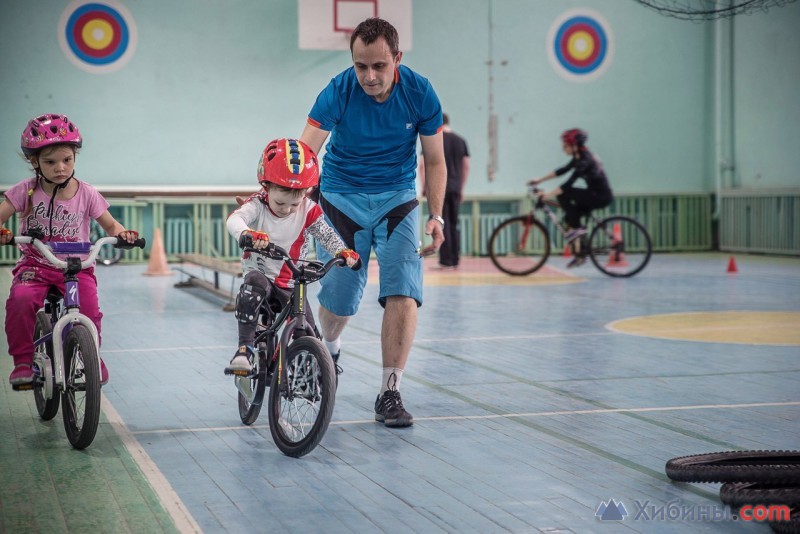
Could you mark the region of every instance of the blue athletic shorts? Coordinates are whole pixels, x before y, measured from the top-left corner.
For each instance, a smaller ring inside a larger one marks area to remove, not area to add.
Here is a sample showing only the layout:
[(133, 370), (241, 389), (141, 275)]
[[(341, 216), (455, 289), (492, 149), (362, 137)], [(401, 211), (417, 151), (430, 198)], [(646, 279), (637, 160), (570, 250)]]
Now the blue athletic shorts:
[[(422, 261), (418, 253), (420, 209), (414, 189), (405, 190), (366, 194), (360, 193), (336, 193), (324, 192), (320, 201), (326, 220), (339, 234), (347, 246), (356, 250), (361, 257), (362, 267), (358, 272), (345, 268), (334, 268), (320, 281), (321, 285), (318, 297), (321, 305), (336, 315), (351, 316), (356, 314), (366, 285), (371, 251), (374, 250), (380, 267), (379, 275), (379, 303), (384, 307), (388, 296), (406, 296), (414, 299), (419, 307), (422, 303)], [(325, 262), (332, 257), (318, 244), (317, 253), (320, 260)]]

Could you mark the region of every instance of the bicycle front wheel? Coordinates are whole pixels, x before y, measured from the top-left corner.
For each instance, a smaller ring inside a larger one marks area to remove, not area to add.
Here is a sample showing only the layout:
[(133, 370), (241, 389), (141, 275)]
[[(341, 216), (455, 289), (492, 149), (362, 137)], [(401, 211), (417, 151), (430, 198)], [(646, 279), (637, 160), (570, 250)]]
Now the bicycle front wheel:
[(490, 257), (494, 265), (501, 271), (514, 276), (521, 276), (530, 274), (541, 268), (548, 259), (551, 248), (551, 242), (546, 228), (541, 222), (529, 215), (525, 215), (509, 219), (500, 224), (493, 232), (489, 239), (488, 248)]
[(643, 225), (631, 218), (623, 216), (612, 216), (599, 221), (592, 231), (589, 240), (589, 253), (592, 263), (602, 272), (613, 277), (630, 277), (640, 272), (649, 262), (652, 252), (652, 245), (650, 237)]
[(75, 325), (67, 336), (64, 347), (65, 384), (62, 394), (62, 412), (65, 430), (69, 441), (75, 449), (84, 449), (92, 443), (99, 425), (101, 392), (99, 355), (93, 338), (89, 330), (84, 325)]
[[(34, 362), (39, 363), (41, 376), (34, 381), (33, 390), (37, 412), (42, 420), (47, 421), (53, 419), (58, 412), (60, 398), (55, 389), (55, 383), (53, 374), (53, 352), (52, 341), (47, 341), (35, 347)], [(37, 313), (34, 331), (34, 340), (38, 340), (52, 331), (49, 315), (42, 310)]]
[(283, 453), (292, 457), (301, 457), (310, 452), (319, 444), (327, 429), (331, 418), (335, 400), (335, 372), (332, 360), (327, 350), (320, 340), (309, 336), (304, 336), (293, 341), (284, 355), (282, 363), (285, 369), (276, 368), (273, 374), (269, 395), (269, 425), (274, 442)]

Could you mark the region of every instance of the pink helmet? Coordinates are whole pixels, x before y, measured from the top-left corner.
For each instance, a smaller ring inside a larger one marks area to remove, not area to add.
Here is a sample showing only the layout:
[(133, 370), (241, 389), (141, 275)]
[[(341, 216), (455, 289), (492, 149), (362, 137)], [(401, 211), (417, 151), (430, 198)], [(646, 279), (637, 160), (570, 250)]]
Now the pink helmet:
[(287, 188), (296, 189), (310, 188), (317, 185), (319, 181), (319, 167), (317, 157), (311, 148), (299, 140), (283, 138), (270, 141), (263, 152), (257, 168), (257, 179), (263, 187), (267, 181)]
[(78, 129), (66, 116), (57, 114), (44, 114), (30, 120), (21, 135), (21, 149), (26, 156), (31, 156), (44, 147), (59, 144), (68, 144), (80, 148), (82, 144), (82, 139)]

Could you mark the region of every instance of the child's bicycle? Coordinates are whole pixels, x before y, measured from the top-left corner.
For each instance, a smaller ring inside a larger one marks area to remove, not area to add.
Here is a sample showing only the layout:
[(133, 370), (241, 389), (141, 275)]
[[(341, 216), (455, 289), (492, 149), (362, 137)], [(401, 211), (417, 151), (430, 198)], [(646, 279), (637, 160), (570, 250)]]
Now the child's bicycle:
[[(89, 446), (95, 437), (99, 422), (101, 395), (101, 382), (98, 332), (92, 320), (80, 313), (79, 287), (77, 273), (94, 265), (102, 245), (113, 245), (118, 248), (145, 247), (145, 240), (141, 238), (130, 244), (115, 237), (104, 237), (93, 242), (44, 242), (40, 236), (17, 236), (9, 244), (32, 244), (51, 264), (64, 272), (65, 290), (63, 294), (55, 287), (50, 287), (43, 307), (37, 313), (34, 331), (34, 358), (33, 365), (34, 379), (32, 385), (21, 389), (32, 389), (38, 414), (43, 421), (51, 420), (57, 413), (61, 402), (63, 421), (68, 440), (75, 449), (83, 449)], [(65, 256), (62, 260), (57, 255)]]
[[(274, 309), (265, 302), (260, 311), (258, 325), (254, 341), (255, 353), (251, 361), (253, 372), (243, 376), (225, 368), (225, 374), (233, 374), (238, 393), (238, 407), (241, 420), (246, 425), (254, 424), (259, 414), (269, 382), (268, 415), (271, 435), (279, 450), (290, 457), (300, 457), (312, 451), (319, 443), (327, 430), (333, 411), (337, 378), (333, 361), (317, 330), (306, 320), (311, 311), (305, 309), (305, 297), (308, 284), (318, 281), (335, 266), (346, 266), (346, 261), (341, 258), (333, 258), (325, 264), (315, 261), (298, 261), (291, 258), (285, 250), (271, 243), (264, 250), (245, 246), (244, 251), (284, 261), (293, 274), (294, 286), (289, 302), (280, 309)], [(354, 269), (361, 268), (358, 262)]]
[[(567, 233), (553, 209), (558, 203), (545, 201), (537, 197), (538, 188), (532, 187), (529, 192), (535, 204), (528, 214), (510, 218), (501, 223), (493, 232), (489, 239), (488, 250), (491, 260), (498, 269), (510, 275), (528, 275), (543, 267), (551, 252), (552, 242), (547, 226), (537, 212), (542, 212), (563, 237)], [(632, 218), (624, 216), (610, 216), (602, 219), (589, 214), (587, 218), (589, 223), (587, 234), (575, 240), (569, 245), (571, 253), (577, 258), (589, 258), (600, 271), (612, 277), (630, 277), (640, 272), (649, 262), (652, 252), (651, 239), (645, 227)]]

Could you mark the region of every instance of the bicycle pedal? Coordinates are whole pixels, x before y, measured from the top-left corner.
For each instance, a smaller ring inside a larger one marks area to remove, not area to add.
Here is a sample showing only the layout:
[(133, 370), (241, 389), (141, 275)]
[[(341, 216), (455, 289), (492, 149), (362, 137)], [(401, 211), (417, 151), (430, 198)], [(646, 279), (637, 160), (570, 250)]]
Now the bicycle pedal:
[(229, 368), (225, 368), (224, 370), (224, 374), (227, 375), (231, 375), (241, 377), (247, 377), (252, 376), (253, 372), (251, 371), (240, 370), (236, 370)]
[(18, 384), (12, 385), (12, 389), (15, 391), (29, 391), (33, 389), (33, 383), (30, 383), (26, 384)]

